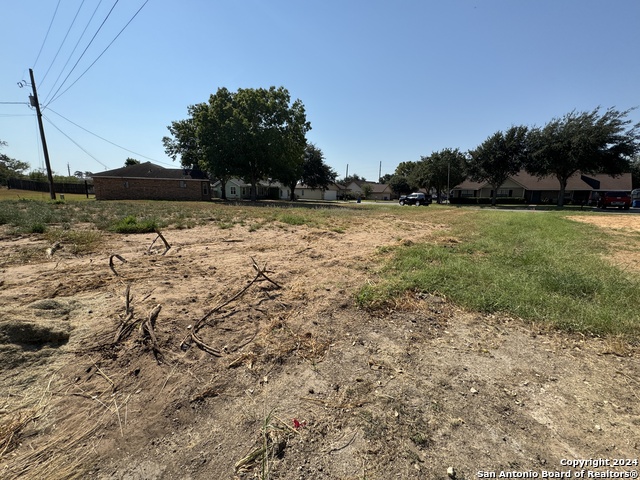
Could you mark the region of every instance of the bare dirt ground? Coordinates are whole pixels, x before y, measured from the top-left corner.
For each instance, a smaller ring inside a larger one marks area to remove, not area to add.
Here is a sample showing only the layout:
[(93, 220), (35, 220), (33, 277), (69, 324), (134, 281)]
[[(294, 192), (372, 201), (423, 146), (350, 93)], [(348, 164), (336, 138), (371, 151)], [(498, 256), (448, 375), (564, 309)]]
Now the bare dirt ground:
[[(252, 231), (240, 225), (224, 231), (212, 226), (162, 232), (171, 246), (166, 255), (160, 239), (148, 250), (156, 235), (105, 235), (99, 252), (77, 257), (67, 247), (46, 256), (48, 245), (37, 236), (0, 239), (0, 478), (193, 479), (431, 479), (457, 478), (479, 478), (478, 472), (562, 472), (580, 470), (560, 464), (562, 459), (640, 459), (640, 351), (617, 338), (592, 338), (552, 331), (519, 320), (464, 311), (435, 296), (415, 293), (385, 313), (357, 310), (353, 296), (362, 283), (376, 281), (376, 266), (386, 247), (405, 241), (436, 241), (430, 233), (445, 227), (381, 217), (337, 233), (303, 226), (268, 226)], [(632, 466), (584, 467), (593, 472), (639, 470)], [(634, 228), (636, 217), (628, 217), (621, 230)]]

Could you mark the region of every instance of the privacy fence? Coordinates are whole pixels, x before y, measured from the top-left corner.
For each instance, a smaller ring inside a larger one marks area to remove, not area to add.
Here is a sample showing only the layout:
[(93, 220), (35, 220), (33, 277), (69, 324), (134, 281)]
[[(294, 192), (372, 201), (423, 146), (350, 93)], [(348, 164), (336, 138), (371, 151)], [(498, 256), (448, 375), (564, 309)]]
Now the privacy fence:
[[(56, 193), (83, 194), (89, 195), (94, 193), (93, 184), (86, 181), (76, 183), (54, 183), (54, 189)], [(11, 189), (17, 189), (34, 191), (49, 192), (49, 183), (30, 180), (18, 179), (8, 179), (8, 187)]]

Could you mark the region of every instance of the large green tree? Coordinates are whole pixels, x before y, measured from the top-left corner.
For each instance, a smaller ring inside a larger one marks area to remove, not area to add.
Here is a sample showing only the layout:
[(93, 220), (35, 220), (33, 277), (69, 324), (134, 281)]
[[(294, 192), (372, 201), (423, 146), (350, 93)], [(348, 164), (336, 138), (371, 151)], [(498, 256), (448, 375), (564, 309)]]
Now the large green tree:
[(306, 141), (305, 135), (310, 128), (302, 102), (298, 99), (291, 104), (290, 93), (283, 87), (265, 89), (240, 89), (235, 94), (231, 94), (231, 100), (227, 107), (233, 110), (231, 116), (226, 120), (233, 134), (231, 140), (232, 152), (220, 152), (224, 155), (233, 154), (235, 158), (234, 169), (244, 180), (251, 184), (251, 199), (256, 201), (256, 188), (259, 181), (265, 178), (282, 176), (283, 171), (297, 169), (302, 162)]
[(179, 154), (183, 165), (198, 165), (213, 177), (221, 180), (223, 186), (231, 176), (237, 176), (251, 184), (251, 197), (254, 201), (257, 196), (257, 183), (264, 178), (288, 179), (299, 175), (306, 143), (305, 135), (311, 128), (307, 121), (304, 106), (300, 100), (291, 101), (290, 93), (283, 87), (240, 89), (236, 93), (221, 87), (207, 102), (190, 106), (188, 110), (190, 118), (174, 122), (168, 127), (172, 136), (163, 138), (165, 150), (174, 160)]
[(446, 191), (448, 187), (457, 185), (466, 178), (466, 163), (467, 159), (465, 155), (457, 149), (446, 148), (442, 150), (434, 152), (429, 157), (421, 157), (421, 161), (417, 163), (416, 167), (413, 171), (411, 177), (420, 187), (428, 190), (432, 188), (436, 191), (438, 203), (441, 203), (442, 193)]
[(556, 176), (560, 186), (560, 193), (558, 197), (558, 206), (563, 206), (566, 187), (568, 179), (578, 172), (589, 174), (606, 174), (615, 176), (631, 170), (631, 158), (640, 151), (640, 123), (633, 124), (627, 117), (631, 110), (621, 111), (611, 108), (602, 113), (600, 107), (588, 112), (579, 112), (573, 111), (560, 118), (555, 118), (541, 128), (534, 129), (530, 135), (532, 154), (525, 167), (528, 172), (539, 177)]
[(321, 149), (312, 143), (307, 143), (304, 153), (302, 163), (296, 168), (287, 168), (278, 178), (281, 182), (289, 187), (291, 201), (295, 200), (295, 188), (299, 181), (313, 189), (326, 189), (331, 183), (335, 182), (337, 174), (324, 160), (324, 155)]
[(492, 205), (496, 204), (498, 188), (506, 181), (508, 177), (517, 174), (527, 162), (529, 153), (528, 126), (513, 126), (505, 132), (499, 131), (490, 136), (476, 149), (469, 152), (468, 167), (469, 176), (476, 181), (489, 183), (493, 188)]
[(417, 167), (417, 162), (411, 161), (406, 161), (400, 163), (389, 180), (389, 185), (393, 192), (398, 195), (409, 194), (413, 189), (418, 188), (413, 179), (414, 175), (413, 176), (414, 171)]
[[(11, 158), (4, 154), (0, 154), (0, 185), (6, 186), (10, 178), (22, 177), (25, 171), (29, 169), (30, 165), (28, 163)], [(0, 147), (8, 146), (6, 142), (0, 140)]]
[(406, 176), (394, 174), (389, 180), (388, 183), (391, 189), (395, 194), (399, 195), (408, 194), (411, 192), (412, 188)]

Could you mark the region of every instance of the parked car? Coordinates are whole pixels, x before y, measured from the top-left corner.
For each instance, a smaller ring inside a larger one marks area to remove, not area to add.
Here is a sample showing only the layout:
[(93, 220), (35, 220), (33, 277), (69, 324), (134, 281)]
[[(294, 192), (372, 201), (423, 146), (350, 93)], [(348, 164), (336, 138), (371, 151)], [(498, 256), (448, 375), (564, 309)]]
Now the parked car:
[(424, 194), (425, 193), (416, 192), (406, 196), (401, 196), (399, 200), (399, 205), (411, 205), (418, 206), (423, 205), (428, 206), (432, 201), (431, 197)]
[(600, 197), (598, 205), (600, 208), (605, 209), (608, 207), (617, 207), (620, 209), (629, 209), (631, 205), (631, 197), (629, 193), (625, 191), (613, 191), (603, 193)]

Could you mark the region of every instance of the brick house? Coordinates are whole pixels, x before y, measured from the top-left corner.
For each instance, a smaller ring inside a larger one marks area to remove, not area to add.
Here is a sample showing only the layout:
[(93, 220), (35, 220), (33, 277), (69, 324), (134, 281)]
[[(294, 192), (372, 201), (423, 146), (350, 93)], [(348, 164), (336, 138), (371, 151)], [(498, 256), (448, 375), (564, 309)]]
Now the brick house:
[[(522, 170), (518, 174), (511, 176), (498, 188), (497, 197), (518, 198), (523, 199), (528, 203), (556, 203), (560, 192), (559, 182), (554, 176), (539, 178), (531, 175)], [(569, 178), (567, 184), (565, 192), (565, 203), (582, 204), (588, 204), (593, 203), (592, 199), (594, 194), (609, 191), (631, 191), (632, 181), (631, 173), (626, 173), (616, 177), (603, 174), (587, 175), (578, 172)], [(468, 179), (452, 188), (452, 204), (456, 199), (475, 198), (490, 198), (492, 194), (492, 186), (485, 182), (475, 182)]]
[(203, 201), (211, 199), (210, 181), (204, 172), (188, 169), (169, 169), (147, 162), (140, 164), (132, 165), (92, 175), (96, 200), (180, 200)]

